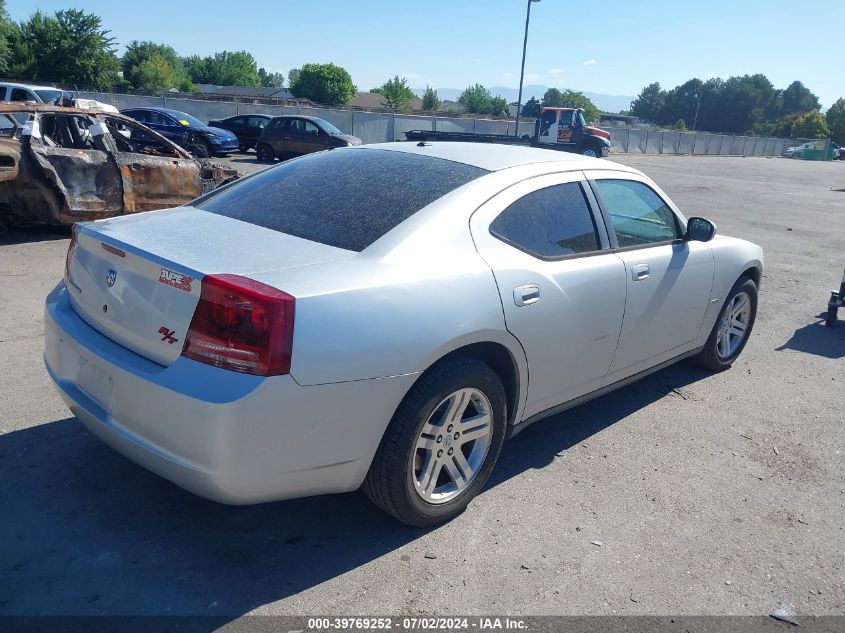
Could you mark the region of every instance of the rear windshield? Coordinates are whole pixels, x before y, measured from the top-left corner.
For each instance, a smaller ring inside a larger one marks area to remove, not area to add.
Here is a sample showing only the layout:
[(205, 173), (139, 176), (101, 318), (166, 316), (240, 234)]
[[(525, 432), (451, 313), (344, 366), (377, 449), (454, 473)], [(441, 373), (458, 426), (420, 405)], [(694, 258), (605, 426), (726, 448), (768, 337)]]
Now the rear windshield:
[(487, 173), (484, 169), (446, 160), (394, 151), (373, 149), (357, 149), (320, 152), (287, 162), (237, 183), (199, 201), (196, 206), (201, 209), (309, 240), (353, 251), (361, 251), (422, 208), (455, 189)]

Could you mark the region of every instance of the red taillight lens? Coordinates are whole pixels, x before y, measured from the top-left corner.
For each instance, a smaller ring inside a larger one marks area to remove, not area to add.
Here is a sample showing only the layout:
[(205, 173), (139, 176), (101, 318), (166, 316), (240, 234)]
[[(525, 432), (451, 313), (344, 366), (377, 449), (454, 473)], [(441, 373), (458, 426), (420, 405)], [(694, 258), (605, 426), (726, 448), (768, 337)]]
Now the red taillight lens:
[(206, 275), (201, 282), (201, 296), (196, 308), (186, 337), (182, 355), (197, 361), (238, 372), (264, 376), (287, 374), (290, 369), (294, 319), (295, 299), (286, 293), (257, 281), (235, 275)]
[(65, 279), (69, 279), (70, 264), (77, 244), (78, 224), (73, 224), (71, 231), (71, 239), (68, 248), (66, 256), (65, 269)]

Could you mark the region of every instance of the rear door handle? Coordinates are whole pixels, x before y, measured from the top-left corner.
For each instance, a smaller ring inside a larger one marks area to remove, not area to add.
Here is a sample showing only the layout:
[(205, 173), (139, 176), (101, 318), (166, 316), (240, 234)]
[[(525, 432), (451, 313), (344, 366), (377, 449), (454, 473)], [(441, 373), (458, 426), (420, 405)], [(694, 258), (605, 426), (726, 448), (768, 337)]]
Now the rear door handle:
[(631, 270), (632, 272), (632, 279), (635, 281), (642, 281), (648, 278), (650, 272), (650, 268), (648, 264), (637, 264), (632, 266)]
[(540, 290), (538, 284), (529, 284), (516, 287), (513, 292), (514, 304), (519, 307), (530, 305), (540, 300)]

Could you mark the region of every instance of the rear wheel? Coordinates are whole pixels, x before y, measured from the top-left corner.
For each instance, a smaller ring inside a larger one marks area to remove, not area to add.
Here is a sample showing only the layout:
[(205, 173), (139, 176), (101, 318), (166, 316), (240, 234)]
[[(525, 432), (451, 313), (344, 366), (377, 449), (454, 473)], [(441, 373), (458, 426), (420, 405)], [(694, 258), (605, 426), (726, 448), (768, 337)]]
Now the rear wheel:
[(260, 162), (271, 162), (275, 160), (275, 155), (273, 150), (271, 146), (265, 143), (259, 143), (256, 148), (256, 159)]
[(582, 155), (590, 157), (596, 157), (601, 158), (602, 154), (601, 148), (597, 145), (591, 144), (582, 148)]
[(694, 359), (697, 363), (706, 368), (714, 370), (721, 370), (729, 368), (743, 350), (751, 333), (756, 318), (757, 300), (757, 287), (754, 281), (746, 277), (741, 277), (735, 284), (729, 293), (721, 312), (702, 351)]
[(407, 525), (426, 526), (449, 520), (461, 513), (482, 488), (494, 467), (504, 440), (506, 421), (505, 393), (500, 380), (488, 365), (473, 359), (457, 359), (444, 362), (427, 371), (404, 399), (385, 433), (363, 486), (364, 493), (377, 505)]

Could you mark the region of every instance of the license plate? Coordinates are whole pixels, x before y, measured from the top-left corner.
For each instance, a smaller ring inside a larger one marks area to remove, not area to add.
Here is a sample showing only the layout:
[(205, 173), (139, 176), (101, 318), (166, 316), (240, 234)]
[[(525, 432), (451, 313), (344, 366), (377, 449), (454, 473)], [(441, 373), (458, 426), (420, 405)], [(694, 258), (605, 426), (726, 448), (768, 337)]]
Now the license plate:
[(82, 358), (80, 361), (77, 382), (77, 387), (92, 399), (101, 407), (106, 410), (110, 409), (113, 387), (113, 379), (109, 374), (99, 368), (92, 362)]

